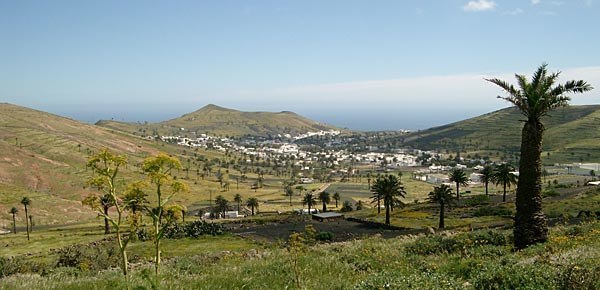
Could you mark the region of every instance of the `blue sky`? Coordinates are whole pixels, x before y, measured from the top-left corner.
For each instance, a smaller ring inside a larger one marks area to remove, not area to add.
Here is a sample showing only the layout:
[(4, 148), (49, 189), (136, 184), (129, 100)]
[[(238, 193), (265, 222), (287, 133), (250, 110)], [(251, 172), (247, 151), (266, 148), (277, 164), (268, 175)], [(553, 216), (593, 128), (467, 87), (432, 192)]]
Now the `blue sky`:
[[(439, 125), (477, 115), (508, 106), (495, 98), (501, 91), (483, 81), (483, 77), (501, 77), (513, 81), (512, 73), (530, 74), (543, 62), (548, 62), (552, 70), (563, 70), (564, 80), (581, 77), (600, 89), (600, 0), (515, 0), (331, 1), (0, 1), (0, 101), (13, 103), (93, 122), (101, 118), (141, 121), (157, 121), (175, 117), (211, 103), (243, 110), (279, 111), (288, 110), (325, 122), (356, 129), (416, 129)], [(600, 103), (599, 90), (574, 98), (575, 105)]]

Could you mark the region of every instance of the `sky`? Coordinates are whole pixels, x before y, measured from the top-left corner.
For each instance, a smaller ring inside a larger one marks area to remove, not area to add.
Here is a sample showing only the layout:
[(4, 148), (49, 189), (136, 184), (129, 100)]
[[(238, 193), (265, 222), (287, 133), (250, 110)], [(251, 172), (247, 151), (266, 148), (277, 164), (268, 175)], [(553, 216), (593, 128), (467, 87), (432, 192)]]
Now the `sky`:
[(461, 120), (503, 108), (510, 105), (495, 97), (503, 92), (483, 78), (498, 77), (514, 83), (514, 73), (530, 75), (545, 61), (552, 71), (563, 71), (561, 80), (584, 79), (598, 89), (573, 98), (573, 104), (600, 104), (600, 0), (425, 0), (383, 1), (323, 0), (283, 1), (251, 0), (227, 1), (18, 1), (0, 0), (0, 101), (29, 107), (89, 122), (105, 119), (132, 121), (160, 121), (173, 118), (211, 104), (247, 111), (292, 111), (313, 119), (342, 127), (364, 130), (422, 129)]

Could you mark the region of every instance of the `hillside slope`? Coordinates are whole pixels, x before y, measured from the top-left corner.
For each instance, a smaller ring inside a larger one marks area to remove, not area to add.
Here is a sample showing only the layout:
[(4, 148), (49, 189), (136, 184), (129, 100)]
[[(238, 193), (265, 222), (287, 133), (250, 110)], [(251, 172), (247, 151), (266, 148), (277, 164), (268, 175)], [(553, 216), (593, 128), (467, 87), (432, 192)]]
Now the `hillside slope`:
[(132, 164), (136, 164), (144, 157), (158, 152), (150, 142), (122, 134), (116, 134), (104, 128), (86, 124), (70, 119), (43, 112), (8, 104), (0, 104), (0, 167), (0, 227), (8, 226), (10, 218), (8, 212), (11, 207), (16, 206), (21, 212), (18, 216), (17, 222), (24, 217), (22, 206), (19, 202), (24, 195), (32, 199), (31, 213), (34, 217), (34, 223), (49, 224), (79, 221), (83, 217), (93, 217), (92, 213), (81, 205), (82, 197), (90, 193), (83, 187), (86, 178), (89, 174), (86, 170), (85, 163), (91, 153), (106, 147), (119, 154), (126, 155)]
[(113, 121), (101, 120), (96, 124), (101, 126), (139, 135), (159, 134), (164, 135), (188, 135), (208, 133), (212, 135), (229, 136), (241, 136), (245, 135), (260, 136), (283, 134), (299, 134), (314, 131), (335, 129), (335, 127), (319, 123), (301, 116), (292, 112), (245, 112), (221, 107), (211, 104), (191, 113), (186, 114), (178, 118), (158, 123), (128, 123)]
[[(513, 107), (500, 110), (462, 121), (413, 133), (405, 138), (405, 145), (426, 149), (447, 150), (451, 153), (455, 153), (460, 148), (461, 152), (469, 154), (479, 154), (483, 156), (497, 152), (519, 152), (523, 116)], [(600, 161), (600, 145), (597, 141), (600, 137), (600, 105), (586, 105), (582, 106), (571, 106), (559, 109), (543, 119), (546, 129), (543, 146), (545, 161), (574, 162)]]

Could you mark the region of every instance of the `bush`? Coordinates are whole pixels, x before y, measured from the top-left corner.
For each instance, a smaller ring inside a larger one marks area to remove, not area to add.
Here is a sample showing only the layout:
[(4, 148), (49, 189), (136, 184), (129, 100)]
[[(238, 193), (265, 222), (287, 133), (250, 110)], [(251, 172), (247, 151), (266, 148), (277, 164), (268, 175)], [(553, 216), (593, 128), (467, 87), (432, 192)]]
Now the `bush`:
[(556, 289), (555, 284), (556, 270), (547, 265), (537, 264), (532, 264), (528, 265), (507, 265), (503, 266), (491, 265), (491, 267), (479, 272), (473, 283), (474, 289), (488, 289), (493, 290), (498, 289)]
[(85, 245), (79, 244), (66, 247), (57, 250), (58, 258), (56, 267), (73, 267), (83, 271), (96, 271), (119, 266), (120, 256), (118, 248), (114, 244), (114, 243), (104, 240)]
[(40, 262), (33, 261), (22, 256), (17, 256), (12, 258), (8, 258), (0, 257), (0, 278), (6, 277), (15, 274), (20, 274), (33, 273), (42, 274), (46, 272), (48, 268), (47, 265)]
[(444, 253), (448, 253), (448, 254), (462, 251), (477, 245), (490, 245), (503, 246), (509, 244), (509, 240), (503, 233), (491, 230), (486, 232), (476, 232), (448, 237), (440, 236), (432, 236), (422, 237), (407, 245), (406, 250), (409, 254), (426, 255)]
[(164, 232), (164, 237), (170, 239), (178, 239), (187, 237), (190, 238), (197, 238), (203, 235), (213, 235), (211, 236), (221, 235), (227, 232), (227, 230), (222, 224), (216, 223), (211, 223), (203, 221), (195, 221), (193, 222), (188, 222), (184, 224), (180, 223), (173, 223), (165, 227)]
[(350, 201), (345, 201), (344, 200), (343, 205), (340, 211), (343, 212), (349, 212), (353, 211), (353, 209), (352, 205)]
[(512, 210), (508, 208), (500, 206), (495, 207), (489, 206), (485, 206), (477, 209), (473, 214), (473, 216), (477, 217), (488, 216), (512, 216), (513, 214)]
[(334, 236), (333, 233), (325, 231), (322, 231), (315, 235), (315, 240), (318, 241), (332, 241)]
[(547, 189), (542, 192), (542, 196), (545, 197), (553, 197), (560, 196), (560, 193), (550, 188), (548, 189)]

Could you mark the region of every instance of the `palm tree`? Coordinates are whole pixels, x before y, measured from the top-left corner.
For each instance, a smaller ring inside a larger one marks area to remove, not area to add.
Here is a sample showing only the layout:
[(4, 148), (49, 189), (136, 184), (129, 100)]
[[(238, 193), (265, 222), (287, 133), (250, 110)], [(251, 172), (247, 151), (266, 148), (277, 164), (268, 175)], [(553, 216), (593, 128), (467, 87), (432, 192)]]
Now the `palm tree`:
[(458, 168), (453, 168), (449, 173), (449, 179), (450, 181), (455, 183), (456, 185), (456, 199), (458, 200), (460, 197), (460, 185), (466, 186), (468, 181), (468, 178), (463, 170)]
[(308, 213), (311, 214), (311, 209), (317, 202), (312, 192), (307, 192), (309, 193), (306, 193), (302, 200), (303, 204), (308, 206)]
[(239, 213), (240, 210), (240, 206), (241, 202), (243, 202), (242, 196), (240, 194), (236, 194), (234, 197), (234, 200), (237, 204), (237, 209)]
[(520, 249), (539, 242), (547, 241), (548, 230), (546, 218), (542, 210), (541, 185), (541, 148), (544, 126), (540, 119), (556, 108), (567, 106), (571, 98), (565, 94), (574, 93), (582, 93), (593, 89), (589, 84), (582, 80), (572, 80), (562, 84), (555, 84), (561, 72), (548, 74), (547, 64), (542, 64), (537, 70), (530, 81), (523, 75), (515, 74), (519, 88), (499, 79), (486, 79), (490, 82), (497, 85), (507, 93), (506, 97), (497, 96), (516, 106), (526, 118), (522, 132), (519, 171), (520, 177), (518, 181), (516, 196), (516, 211), (514, 231), (514, 244), (516, 248)]
[(517, 184), (517, 175), (513, 174), (514, 168), (508, 164), (504, 163), (497, 166), (495, 170), (495, 173), (492, 178), (493, 182), (497, 185), (503, 184), (503, 202), (507, 201), (506, 200), (506, 191), (508, 186), (510, 188), (511, 185)]
[(493, 182), (493, 177), (495, 173), (494, 171), (494, 167), (490, 166), (492, 165), (487, 165), (480, 171), (481, 176), (480, 180), (484, 183), (486, 196), (488, 196), (488, 186), (490, 182)]
[(12, 207), (9, 213), (12, 214), (13, 222), (13, 233), (15, 234), (17, 233), (16, 226), (16, 214), (18, 213), (18, 209), (16, 207)]
[(447, 184), (442, 184), (442, 185), (435, 187), (433, 191), (429, 193), (428, 198), (430, 202), (434, 203), (438, 203), (440, 206), (440, 210), (439, 229), (444, 229), (445, 225), (444, 224), (444, 209), (445, 205), (450, 206), (453, 200), (452, 195), (452, 190)]
[(292, 205), (292, 199), (294, 192), (291, 186), (287, 185), (284, 189), (285, 195), (289, 197), (289, 201), (291, 207)]
[(341, 198), (340, 194), (336, 192), (336, 193), (333, 194), (333, 199), (335, 200), (335, 204), (336, 208), (338, 207), (338, 203)]
[(215, 199), (216, 209), (224, 218), (225, 216), (225, 214), (229, 206), (229, 201), (222, 196), (223, 195), (218, 195)]
[(30, 240), (30, 236), (29, 234), (30, 232), (29, 227), (28, 212), (28, 206), (32, 205), (31, 204), (31, 200), (27, 197), (23, 197), (21, 201), (21, 203), (24, 207), (25, 213), (26, 225), (27, 239)]
[(247, 206), (251, 207), (252, 216), (254, 216), (255, 212), (255, 208), (257, 208), (258, 210), (259, 204), (258, 199), (254, 197), (252, 197), (248, 199), (246, 205), (247, 203)]
[(294, 188), (299, 191), (299, 196), (301, 196), (303, 191), (307, 189), (305, 188), (301, 185), (299, 185)]
[(319, 193), (318, 198), (322, 203), (323, 207), (323, 212), (326, 212), (327, 210), (327, 202), (328, 204), (331, 200), (330, 194), (328, 192), (324, 191), (323, 191)]
[(372, 197), (373, 203), (377, 202), (379, 206), (381, 200), (383, 200), (386, 213), (385, 224), (388, 225), (390, 224), (390, 209), (395, 206), (403, 206), (403, 204), (399, 198), (401, 197), (405, 197), (406, 192), (396, 176), (394, 175), (385, 175), (377, 178), (373, 184), (371, 190), (374, 193)]

